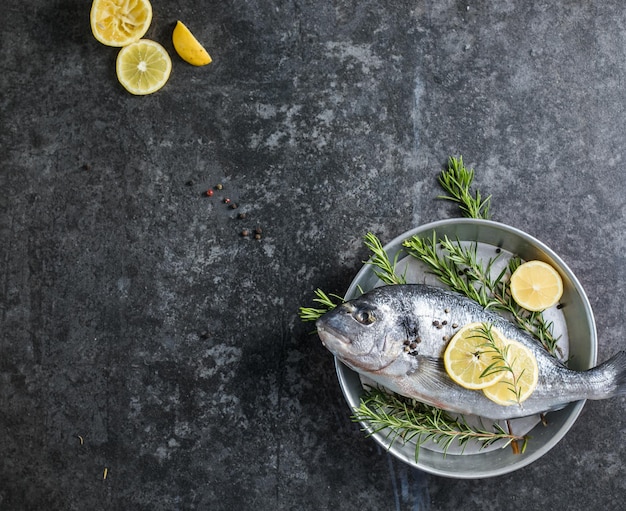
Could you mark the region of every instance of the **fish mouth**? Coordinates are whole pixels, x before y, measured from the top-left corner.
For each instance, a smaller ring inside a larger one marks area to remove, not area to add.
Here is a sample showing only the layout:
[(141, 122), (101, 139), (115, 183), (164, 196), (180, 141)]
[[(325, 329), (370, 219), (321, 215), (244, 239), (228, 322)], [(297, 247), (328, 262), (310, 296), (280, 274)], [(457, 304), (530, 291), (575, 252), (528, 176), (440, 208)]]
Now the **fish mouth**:
[(396, 358), (390, 358), (385, 361), (380, 360), (376, 355), (379, 347), (373, 343), (368, 352), (359, 352), (351, 339), (339, 331), (327, 325), (320, 326), (317, 331), (323, 346), (342, 362), (355, 371), (360, 372), (366, 371), (371, 373), (375, 373), (383, 371), (389, 366), (395, 362)]
[(317, 324), (317, 331), (323, 345), (327, 348), (329, 343), (333, 345), (340, 346), (344, 345), (345, 346), (349, 345), (352, 343), (351, 339), (336, 329), (331, 326), (327, 324)]

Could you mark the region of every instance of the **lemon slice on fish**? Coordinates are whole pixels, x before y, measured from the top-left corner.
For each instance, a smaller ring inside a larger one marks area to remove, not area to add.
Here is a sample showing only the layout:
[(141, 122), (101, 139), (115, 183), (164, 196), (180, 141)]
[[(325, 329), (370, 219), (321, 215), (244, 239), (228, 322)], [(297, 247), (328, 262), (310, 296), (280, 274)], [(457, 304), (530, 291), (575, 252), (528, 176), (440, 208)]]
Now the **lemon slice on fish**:
[(504, 376), (500, 381), (488, 387), (483, 389), (483, 393), (491, 400), (501, 405), (506, 406), (516, 404), (520, 404), (528, 398), (533, 392), (537, 386), (539, 373), (537, 361), (532, 351), (522, 344), (516, 341), (508, 340), (503, 355), (510, 370), (504, 370)]
[(463, 326), (451, 339), (444, 353), (444, 366), (449, 376), (458, 384), (467, 389), (482, 389), (494, 385), (504, 377), (504, 371), (489, 372), (489, 368), (498, 363), (498, 351), (494, 347), (501, 348), (506, 341), (500, 331), (488, 324), (476, 322)]
[(520, 265), (512, 274), (510, 280), (510, 288), (511, 294), (516, 303), (522, 307), (530, 311), (542, 311), (557, 304), (563, 293), (563, 284), (562, 279), (558, 272), (550, 265), (541, 261), (533, 260)]

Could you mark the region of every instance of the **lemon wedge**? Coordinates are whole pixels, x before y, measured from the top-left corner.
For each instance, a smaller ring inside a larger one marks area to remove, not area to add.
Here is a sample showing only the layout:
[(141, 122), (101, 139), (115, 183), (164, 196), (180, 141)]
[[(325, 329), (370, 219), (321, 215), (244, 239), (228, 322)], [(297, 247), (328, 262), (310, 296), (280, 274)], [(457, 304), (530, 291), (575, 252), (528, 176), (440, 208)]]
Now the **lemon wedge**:
[(90, 12), (90, 22), (93, 35), (100, 42), (108, 46), (122, 47), (139, 40), (145, 35), (152, 21), (152, 7), (149, 0), (94, 0)]
[(146, 95), (155, 92), (163, 87), (168, 80), (171, 72), (172, 63), (168, 53), (159, 43), (146, 39), (142, 39), (121, 49), (116, 59), (116, 71), (118, 79), (125, 89), (136, 95)]
[(185, 61), (195, 66), (203, 66), (212, 62), (212, 59), (206, 50), (197, 40), (190, 31), (181, 21), (178, 20), (173, 32), (172, 37), (173, 46), (180, 57)]

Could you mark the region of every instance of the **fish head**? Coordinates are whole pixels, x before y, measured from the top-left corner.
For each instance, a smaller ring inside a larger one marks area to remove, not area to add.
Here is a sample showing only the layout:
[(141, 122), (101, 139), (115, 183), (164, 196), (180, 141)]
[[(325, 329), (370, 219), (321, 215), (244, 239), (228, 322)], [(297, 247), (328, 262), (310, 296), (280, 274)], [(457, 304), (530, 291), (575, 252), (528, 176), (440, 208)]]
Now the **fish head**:
[(377, 372), (387, 368), (406, 353), (408, 336), (406, 321), (401, 308), (392, 297), (370, 292), (358, 298), (343, 303), (319, 318), (316, 323), (317, 331), (323, 345), (340, 360), (357, 371)]

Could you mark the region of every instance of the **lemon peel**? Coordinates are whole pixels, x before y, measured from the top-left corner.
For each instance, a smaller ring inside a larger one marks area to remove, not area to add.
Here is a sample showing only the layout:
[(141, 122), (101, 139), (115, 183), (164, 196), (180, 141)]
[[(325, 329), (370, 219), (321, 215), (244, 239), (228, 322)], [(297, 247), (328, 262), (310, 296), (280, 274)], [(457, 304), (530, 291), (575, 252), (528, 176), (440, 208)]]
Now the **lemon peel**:
[(212, 58), (191, 32), (181, 21), (178, 20), (172, 35), (172, 40), (174, 48), (179, 56), (185, 61), (194, 66), (204, 66), (212, 63)]
[(545, 262), (536, 260), (532, 260), (522, 264), (512, 274), (510, 280), (510, 288), (511, 294), (516, 303), (522, 307), (530, 311), (542, 311), (557, 304), (561, 298), (563, 293), (563, 282), (557, 270)]
[(506, 355), (507, 361), (510, 371), (504, 371), (504, 377), (498, 382), (482, 390), (486, 397), (500, 405), (507, 406), (515, 404), (520, 404), (527, 399), (533, 393), (537, 386), (539, 371), (536, 358), (530, 349), (517, 341), (506, 340)]
[(146, 95), (155, 92), (163, 87), (168, 80), (171, 72), (172, 63), (168, 53), (159, 43), (148, 39), (142, 39), (121, 49), (116, 60), (116, 71), (118, 79), (124, 88), (134, 95)]
[(152, 7), (149, 0), (94, 0), (90, 12), (90, 25), (95, 38), (104, 45), (116, 47), (124, 47), (137, 41), (145, 35), (152, 21)]
[[(496, 383), (504, 377), (504, 372), (495, 372), (485, 375), (486, 370), (496, 361), (497, 354), (492, 346), (487, 345), (492, 340), (496, 347), (502, 347), (505, 341), (501, 333), (495, 328), (480, 322), (474, 322), (463, 326), (450, 340), (444, 353), (444, 366), (451, 379), (464, 388), (476, 390), (485, 388)], [(491, 335), (491, 339), (487, 335), (487, 329)]]

